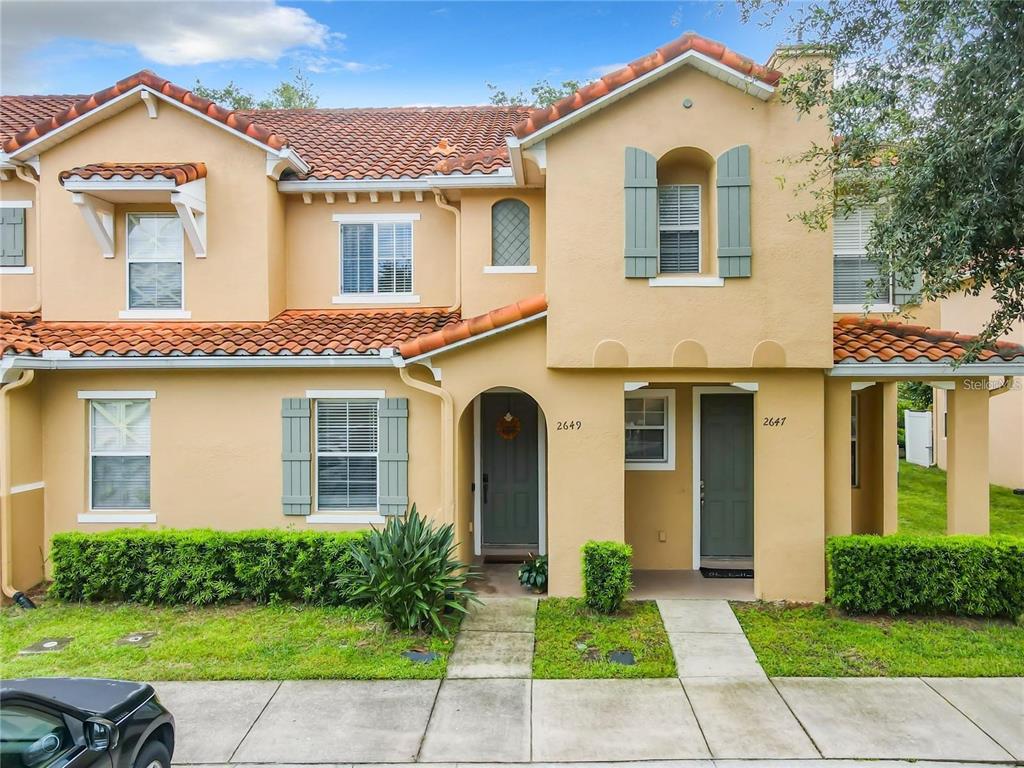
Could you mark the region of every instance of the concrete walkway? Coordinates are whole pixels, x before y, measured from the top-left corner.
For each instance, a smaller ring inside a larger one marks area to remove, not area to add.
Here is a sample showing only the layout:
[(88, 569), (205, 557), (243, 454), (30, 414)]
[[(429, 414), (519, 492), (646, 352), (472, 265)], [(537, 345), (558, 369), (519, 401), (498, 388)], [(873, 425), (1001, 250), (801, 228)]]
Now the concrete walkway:
[(492, 679), (497, 678), (528, 679), (532, 677), (535, 620), (537, 598), (484, 598), (481, 605), (474, 604), (469, 607), (469, 613), (464, 619), (449, 661), (447, 675), (449, 679)]

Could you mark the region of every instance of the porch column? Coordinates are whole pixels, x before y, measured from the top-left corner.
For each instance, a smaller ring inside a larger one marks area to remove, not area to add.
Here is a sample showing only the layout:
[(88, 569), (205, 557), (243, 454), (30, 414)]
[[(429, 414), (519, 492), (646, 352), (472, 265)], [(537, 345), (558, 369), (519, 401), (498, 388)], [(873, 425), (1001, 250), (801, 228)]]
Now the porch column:
[(826, 409), (825, 417), (826, 463), (825, 469), (826, 501), (825, 536), (847, 535), (852, 532), (852, 499), (851, 418), (852, 414), (851, 385), (847, 379), (830, 377), (826, 379), (825, 403)]
[(898, 528), (898, 486), (899, 454), (897, 426), (898, 381), (881, 383), (882, 393), (882, 454), (881, 458), (882, 474), (882, 535), (896, 534)]
[(947, 534), (989, 535), (989, 489), (988, 478), (989, 446), (988, 436), (989, 418), (989, 395), (987, 378), (957, 380), (955, 389), (947, 392), (948, 412), (947, 439)]

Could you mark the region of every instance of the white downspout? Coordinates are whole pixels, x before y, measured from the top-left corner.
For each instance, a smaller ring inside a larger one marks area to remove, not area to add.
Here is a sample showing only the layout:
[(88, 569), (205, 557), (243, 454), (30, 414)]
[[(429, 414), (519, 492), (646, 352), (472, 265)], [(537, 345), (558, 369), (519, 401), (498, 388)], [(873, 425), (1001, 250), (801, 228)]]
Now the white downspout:
[(25, 608), (35, 608), (31, 600), (13, 586), (13, 514), (11, 494), (12, 446), (9, 393), (32, 383), (35, 371), (26, 369), (15, 382), (0, 388), (0, 435), (3, 441), (2, 447), (3, 460), (0, 469), (0, 531), (2, 531), (2, 553), (0, 553), (0, 584), (3, 594)]
[(42, 283), (41, 208), (39, 189), (39, 180), (33, 176), (26, 166), (16, 166), (15, 171), (18, 178), (34, 186), (35, 190), (34, 210), (35, 228), (35, 274), (36, 300), (30, 311), (35, 312), (41, 311), (42, 297), (41, 281)]
[(442, 479), (442, 514), (445, 522), (455, 524), (455, 469), (454, 446), (454, 400), (451, 393), (441, 387), (424, 382), (412, 377), (407, 367), (403, 366), (398, 368), (401, 379), (407, 386), (440, 398), (442, 402), (441, 425)]
[(1012, 389), (1014, 382), (1014, 376), (1006, 376), (1002, 384), (998, 387), (989, 390), (989, 397), (991, 398), (1006, 393)]
[(442, 193), (435, 190), (434, 195), (435, 202), (438, 207), (451, 212), (455, 217), (455, 302), (445, 311), (452, 312), (460, 310), (462, 305), (462, 255), (461, 232), (461, 210), (449, 204)]

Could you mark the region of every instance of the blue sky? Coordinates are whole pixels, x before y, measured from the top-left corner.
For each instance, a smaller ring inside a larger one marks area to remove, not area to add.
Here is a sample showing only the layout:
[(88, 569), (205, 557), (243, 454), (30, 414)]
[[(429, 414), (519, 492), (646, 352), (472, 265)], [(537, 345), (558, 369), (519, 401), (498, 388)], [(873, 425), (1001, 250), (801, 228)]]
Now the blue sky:
[(786, 32), (780, 22), (768, 29), (741, 22), (736, 7), (729, 3), (701, 2), (286, 2), (279, 0), (214, 0), (167, 2), (93, 2), (89, 0), (4, 0), (0, 5), (0, 89), (5, 93), (90, 93), (142, 68), (149, 68), (179, 84), (190, 85), (199, 77), (206, 85), (219, 86), (230, 80), (260, 95), (299, 68), (312, 80), (322, 106), (369, 106), (485, 103), (488, 97), (486, 81), (511, 90), (525, 89), (537, 80), (592, 79), (692, 29), (763, 62)]

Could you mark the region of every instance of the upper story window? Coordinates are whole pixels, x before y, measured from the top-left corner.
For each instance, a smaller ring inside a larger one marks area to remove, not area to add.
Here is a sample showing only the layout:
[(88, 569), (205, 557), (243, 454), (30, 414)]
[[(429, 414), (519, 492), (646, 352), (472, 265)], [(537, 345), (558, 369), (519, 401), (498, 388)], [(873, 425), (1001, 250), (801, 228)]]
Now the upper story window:
[(867, 248), (875, 212), (869, 208), (861, 208), (842, 216), (836, 215), (833, 224), (834, 259), (833, 300), (835, 311), (861, 312), (867, 306), (878, 311), (891, 311), (895, 306), (894, 287), (891, 280), (883, 280), (877, 264), (867, 258)]
[(494, 204), (492, 208), (492, 236), (491, 269), (486, 271), (501, 272), (536, 271), (530, 268), (531, 253), (530, 232), (530, 210), (528, 205), (521, 200), (505, 199)]
[(413, 223), (420, 215), (385, 214), (361, 218), (357, 215), (335, 215), (334, 219), (341, 222), (340, 233), (340, 295), (333, 298), (334, 303), (398, 302), (403, 303), (416, 303), (420, 298), (413, 295)]
[(148, 510), (150, 506), (150, 476), (151, 446), (150, 405), (149, 400), (120, 399), (118, 400), (90, 400), (90, 509), (106, 511), (129, 511)]
[(31, 202), (3, 201), (0, 205), (0, 274), (6, 273), (26, 272), (26, 208), (31, 207)]
[(183, 310), (183, 231), (180, 219), (174, 213), (133, 213), (127, 215), (127, 301), (129, 310)]
[(378, 400), (317, 400), (316, 405), (316, 467), (317, 509), (323, 511), (376, 511), (378, 507)]
[(664, 185), (658, 187), (659, 263), (659, 273), (699, 273), (701, 266), (701, 207), (700, 203), (701, 189), (699, 185)]

